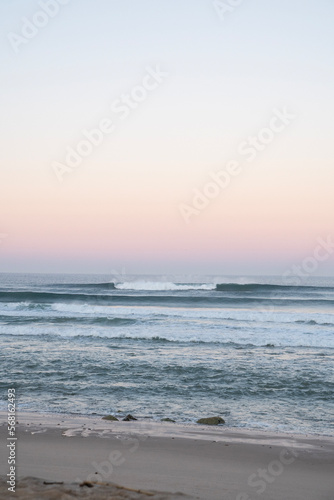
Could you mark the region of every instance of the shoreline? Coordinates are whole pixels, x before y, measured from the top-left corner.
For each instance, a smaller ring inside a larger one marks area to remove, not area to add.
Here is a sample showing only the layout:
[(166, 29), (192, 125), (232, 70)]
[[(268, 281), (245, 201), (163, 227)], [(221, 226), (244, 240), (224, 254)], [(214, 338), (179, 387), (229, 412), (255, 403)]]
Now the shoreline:
[[(292, 498), (296, 500), (333, 500), (334, 482), (332, 473), (334, 462), (334, 438), (329, 436), (286, 434), (215, 426), (146, 421), (118, 422), (103, 420), (101, 416), (85, 416), (57, 414), (46, 414), (18, 411), (17, 416), (17, 455), (18, 485), (23, 477), (30, 476), (52, 481), (64, 481), (69, 483), (87, 481), (114, 482), (124, 487), (149, 491), (169, 491), (175, 495), (165, 498), (178, 498), (175, 492), (181, 492), (191, 497), (206, 500), (251, 500), (262, 497), (277, 500)], [(0, 412), (0, 434), (5, 441), (7, 433), (7, 412)], [(2, 459), (0, 466), (0, 476), (6, 476), (8, 464)], [(266, 495), (259, 493), (264, 489)]]
[[(107, 421), (103, 420), (104, 414), (87, 415), (83, 414), (69, 413), (40, 412), (16, 410), (16, 420), (19, 421), (19, 425), (32, 425), (37, 422), (48, 427), (59, 427), (59, 424), (67, 426), (85, 425), (89, 422), (95, 422), (101, 425), (106, 424), (106, 428), (112, 424), (122, 433), (123, 424), (129, 426), (130, 423), (134, 429), (137, 425), (139, 430), (151, 429), (151, 430), (165, 427), (169, 431), (178, 429), (177, 435), (179, 435), (181, 430), (184, 430), (184, 437), (187, 437), (188, 433), (205, 430), (215, 430), (224, 432), (225, 437), (230, 434), (244, 436), (261, 436), (276, 439), (280, 437), (283, 438), (315, 439), (324, 440), (334, 438), (333, 434), (307, 433), (299, 432), (291, 430), (289, 431), (267, 429), (259, 427), (243, 427), (229, 426), (228, 423), (217, 425), (210, 425), (200, 424), (193, 422), (166, 422), (162, 420), (158, 420), (148, 417), (142, 417), (135, 415), (136, 421), (126, 422), (122, 420), (126, 413), (112, 414), (120, 420), (116, 421)], [(7, 418), (7, 412), (4, 410), (0, 410), (0, 427)], [(200, 431), (200, 435), (204, 434)]]

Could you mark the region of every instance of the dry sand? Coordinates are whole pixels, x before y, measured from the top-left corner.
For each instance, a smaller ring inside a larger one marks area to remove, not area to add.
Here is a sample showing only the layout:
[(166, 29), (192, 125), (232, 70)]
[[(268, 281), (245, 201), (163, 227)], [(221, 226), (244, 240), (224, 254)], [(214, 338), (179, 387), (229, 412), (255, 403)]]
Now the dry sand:
[[(21, 497), (16, 494), (14, 498), (61, 498), (65, 500), (76, 497), (89, 498), (125, 498), (182, 499), (176, 492), (205, 500), (334, 500), (334, 438), (277, 434), (198, 425), (183, 425), (168, 423), (140, 422), (112, 422), (90, 417), (51, 416), (38, 414), (20, 413), (18, 417), (17, 436), (17, 492), (25, 490)], [(3, 478), (8, 472), (6, 441), (7, 435), (6, 416), (3, 412), (0, 416), (1, 451), (0, 458), (0, 474)], [(130, 489), (147, 491), (142, 493), (110, 486), (77, 486), (86, 481), (93, 481), (118, 484)], [(50, 481), (73, 483), (78, 485), (45, 485), (29, 479), (21, 480), (28, 476)], [(171, 492), (168, 494), (151, 494), (151, 490)], [(28, 489), (34, 488), (34, 493), (28, 496)], [(10, 498), (6, 491), (0, 498)], [(45, 493), (37, 494), (38, 487)], [(66, 489), (66, 494), (59, 492)]]
[(115, 485), (111, 483), (98, 483), (84, 482), (80, 484), (74, 483), (53, 482), (40, 479), (27, 477), (19, 480), (15, 493), (8, 493), (6, 481), (0, 479), (0, 499), (11, 498), (16, 498), (22, 500), (67, 500), (80, 498), (85, 499), (103, 500), (107, 499), (120, 500), (189, 500), (191, 497), (176, 494), (170, 495), (167, 493), (158, 493), (150, 491), (135, 490)]

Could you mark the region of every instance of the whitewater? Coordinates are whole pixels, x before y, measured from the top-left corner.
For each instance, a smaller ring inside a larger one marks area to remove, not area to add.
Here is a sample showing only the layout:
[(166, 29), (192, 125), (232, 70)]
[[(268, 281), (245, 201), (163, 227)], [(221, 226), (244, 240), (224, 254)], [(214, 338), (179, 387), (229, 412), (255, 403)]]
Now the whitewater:
[[(2, 395), (6, 393), (8, 384), (17, 389), (20, 410), (97, 415), (126, 411), (144, 418), (158, 420), (166, 416), (180, 422), (193, 422), (202, 416), (221, 414), (229, 426), (309, 433), (328, 434), (333, 433), (334, 347), (334, 278), (311, 278), (301, 286), (283, 286), (279, 277), (220, 277), (204, 276), (188, 277), (128, 276), (120, 280), (98, 275), (36, 275), (2, 274), (0, 278), (0, 367)], [(5, 396), (0, 403), (4, 409)]]

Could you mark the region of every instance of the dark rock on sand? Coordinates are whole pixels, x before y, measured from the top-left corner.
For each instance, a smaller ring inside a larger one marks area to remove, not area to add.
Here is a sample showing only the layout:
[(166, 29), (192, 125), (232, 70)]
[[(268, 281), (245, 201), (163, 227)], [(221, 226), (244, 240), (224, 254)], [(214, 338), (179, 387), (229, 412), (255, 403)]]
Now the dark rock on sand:
[(168, 422), (175, 423), (175, 420), (168, 418), (164, 418), (160, 420), (163, 422)]
[(109, 415), (102, 417), (102, 419), (112, 421), (119, 421), (118, 418), (117, 418), (112, 415)]
[(123, 421), (135, 421), (138, 419), (134, 417), (130, 414), (128, 414), (124, 419), (123, 417)]
[(198, 420), (197, 421), (198, 424), (214, 425), (218, 425), (226, 423), (225, 422), (225, 420), (223, 418), (219, 417), (210, 417), (206, 418), (202, 418)]

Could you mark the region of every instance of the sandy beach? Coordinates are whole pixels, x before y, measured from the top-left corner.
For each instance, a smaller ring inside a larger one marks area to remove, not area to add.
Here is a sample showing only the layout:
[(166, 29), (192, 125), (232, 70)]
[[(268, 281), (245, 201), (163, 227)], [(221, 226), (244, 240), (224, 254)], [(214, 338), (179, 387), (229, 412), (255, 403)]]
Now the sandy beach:
[[(333, 500), (334, 484), (333, 468), (334, 462), (334, 438), (326, 437), (276, 434), (202, 425), (185, 425), (147, 421), (125, 422), (111, 422), (102, 420), (100, 416), (88, 417), (19, 413), (17, 428), (17, 491), (28, 484), (33, 485), (32, 480), (19, 481), (27, 477), (39, 478), (51, 482), (60, 482), (81, 484), (85, 482), (114, 483), (130, 490), (120, 489), (109, 498), (182, 498), (178, 493), (205, 500), (250, 500), (261, 498), (276, 500)], [(4, 478), (9, 469), (6, 458), (6, 445), (4, 444), (1, 453), (0, 475)], [(7, 434), (6, 415), (1, 413), (1, 443), (6, 443)], [(73, 496), (94, 494), (90, 487), (72, 489)], [(62, 489), (64, 485), (42, 485), (42, 489)], [(151, 490), (170, 493), (153, 495)], [(96, 493), (88, 498), (101, 498)]]

